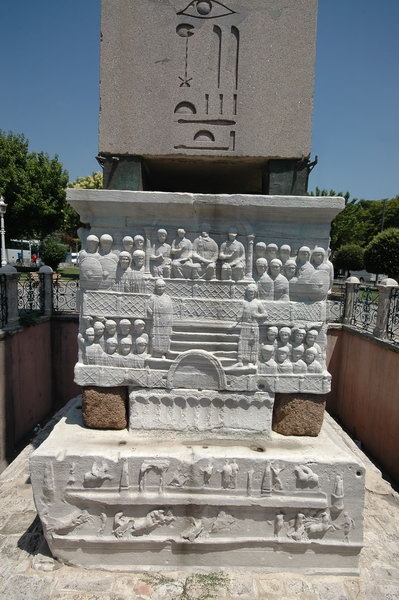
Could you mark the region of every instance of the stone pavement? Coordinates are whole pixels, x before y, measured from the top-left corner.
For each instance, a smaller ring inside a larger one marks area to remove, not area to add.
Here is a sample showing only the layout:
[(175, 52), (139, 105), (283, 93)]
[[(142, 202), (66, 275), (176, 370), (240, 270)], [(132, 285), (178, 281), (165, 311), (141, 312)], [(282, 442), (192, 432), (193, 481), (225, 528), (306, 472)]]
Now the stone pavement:
[(68, 404), (0, 476), (0, 600), (225, 600), (349, 600), (378, 599), (395, 600), (399, 599), (399, 496), (383, 478), (377, 469), (338, 426), (334, 425), (344, 440), (358, 455), (366, 466), (365, 547), (360, 556), (360, 576), (302, 575), (293, 573), (233, 572), (228, 571), (211, 573), (168, 572), (156, 574), (135, 574), (86, 571), (59, 564), (49, 556), (32, 498), (28, 466), (28, 456), (48, 434), (54, 424), (68, 409)]

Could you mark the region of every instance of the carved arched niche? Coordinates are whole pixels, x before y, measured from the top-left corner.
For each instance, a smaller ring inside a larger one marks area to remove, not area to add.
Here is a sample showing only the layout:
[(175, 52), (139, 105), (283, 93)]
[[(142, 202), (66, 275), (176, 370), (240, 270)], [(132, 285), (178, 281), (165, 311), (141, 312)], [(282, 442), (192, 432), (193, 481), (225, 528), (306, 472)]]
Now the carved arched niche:
[(175, 360), (168, 373), (167, 386), (169, 389), (178, 388), (205, 390), (222, 390), (226, 389), (226, 377), (220, 362), (216, 357), (203, 350), (190, 350), (179, 355)]

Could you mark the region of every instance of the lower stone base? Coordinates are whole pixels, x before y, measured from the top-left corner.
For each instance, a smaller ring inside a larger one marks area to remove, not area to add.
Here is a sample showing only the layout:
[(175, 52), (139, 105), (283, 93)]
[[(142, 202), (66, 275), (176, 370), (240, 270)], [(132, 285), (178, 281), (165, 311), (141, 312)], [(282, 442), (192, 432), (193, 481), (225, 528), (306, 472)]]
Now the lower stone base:
[(191, 568), (248, 567), (252, 569), (339, 573), (356, 571), (362, 542), (364, 487), (364, 468), (326, 422), (318, 438), (287, 438), (275, 433), (261, 445), (254, 446), (225, 441), (208, 444), (185, 441), (164, 442), (140, 439), (133, 432), (88, 430), (83, 427), (81, 410), (76, 406), (31, 457), (31, 477), (36, 505), (51, 552), (60, 560), (84, 568), (132, 571), (149, 568)]

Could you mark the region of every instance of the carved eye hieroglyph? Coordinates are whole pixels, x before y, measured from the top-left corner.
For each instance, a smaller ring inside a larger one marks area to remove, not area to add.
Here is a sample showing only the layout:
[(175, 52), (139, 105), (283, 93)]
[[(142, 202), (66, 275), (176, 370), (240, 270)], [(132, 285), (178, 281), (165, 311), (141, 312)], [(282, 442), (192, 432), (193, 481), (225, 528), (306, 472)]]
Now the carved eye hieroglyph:
[(197, 18), (206, 19), (222, 17), (235, 13), (235, 12), (217, 0), (192, 0), (187, 7), (183, 10), (176, 14), (189, 16)]

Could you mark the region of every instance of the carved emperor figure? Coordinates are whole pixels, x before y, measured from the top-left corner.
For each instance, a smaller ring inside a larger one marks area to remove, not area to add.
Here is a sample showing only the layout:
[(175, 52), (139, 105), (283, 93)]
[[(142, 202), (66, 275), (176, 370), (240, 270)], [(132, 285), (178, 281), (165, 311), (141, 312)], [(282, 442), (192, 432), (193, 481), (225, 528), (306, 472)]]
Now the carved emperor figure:
[(167, 235), (167, 230), (160, 228), (157, 232), (157, 241), (152, 248), (152, 253), (150, 256), (151, 272), (154, 277), (162, 278), (163, 277), (170, 278), (171, 272), (171, 245), (166, 243)]
[(172, 276), (176, 278), (190, 278), (193, 265), (191, 260), (192, 250), (192, 242), (186, 238), (186, 231), (182, 228), (177, 229), (177, 237), (173, 240), (171, 249), (172, 261)]
[(211, 280), (216, 279), (216, 262), (218, 258), (219, 251), (217, 243), (209, 237), (209, 225), (203, 225), (203, 230), (198, 238), (196, 238), (193, 243), (192, 258), (194, 262), (192, 269), (192, 279), (206, 279)]

